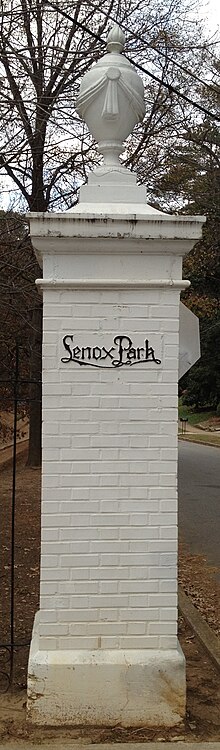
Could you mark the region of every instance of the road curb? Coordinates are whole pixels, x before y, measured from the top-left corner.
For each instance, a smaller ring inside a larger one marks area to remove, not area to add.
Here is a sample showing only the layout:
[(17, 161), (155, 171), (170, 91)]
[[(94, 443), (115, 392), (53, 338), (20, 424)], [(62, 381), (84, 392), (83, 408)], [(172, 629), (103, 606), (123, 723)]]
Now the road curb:
[[(218, 445), (216, 445), (211, 442), (205, 441), (201, 441), (196, 438), (196, 436), (191, 439), (190, 437), (178, 434), (178, 439), (183, 441), (191, 443), (195, 443), (204, 446), (208, 446), (216, 448), (220, 448), (220, 444)], [(190, 434), (193, 435), (193, 433)]]
[(218, 638), (205, 621), (199, 612), (192, 603), (191, 597), (187, 596), (180, 585), (178, 588), (178, 594), (179, 608), (180, 612), (184, 617), (192, 628), (198, 638), (207, 652), (210, 658), (220, 672), (220, 641)]

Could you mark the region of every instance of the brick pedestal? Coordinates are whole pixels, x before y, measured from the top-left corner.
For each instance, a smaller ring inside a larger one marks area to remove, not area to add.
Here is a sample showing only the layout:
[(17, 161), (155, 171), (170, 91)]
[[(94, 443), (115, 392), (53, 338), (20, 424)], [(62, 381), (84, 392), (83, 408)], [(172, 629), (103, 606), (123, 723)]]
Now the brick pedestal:
[(31, 228), (34, 245), (44, 260), (43, 296), (44, 302), (43, 367), (43, 455), (41, 589), (40, 609), (35, 623), (29, 663), (28, 692), (28, 712), (32, 722), (49, 724), (71, 724), (174, 725), (183, 718), (185, 709), (185, 662), (177, 640), (177, 418), (179, 299), (184, 283), (181, 279), (182, 255), (190, 249), (200, 233), (201, 221), (149, 213), (149, 207), (142, 206), (139, 214), (125, 208), (118, 214), (110, 209), (107, 217), (97, 208), (89, 213), (83, 206), (70, 215), (31, 216)]

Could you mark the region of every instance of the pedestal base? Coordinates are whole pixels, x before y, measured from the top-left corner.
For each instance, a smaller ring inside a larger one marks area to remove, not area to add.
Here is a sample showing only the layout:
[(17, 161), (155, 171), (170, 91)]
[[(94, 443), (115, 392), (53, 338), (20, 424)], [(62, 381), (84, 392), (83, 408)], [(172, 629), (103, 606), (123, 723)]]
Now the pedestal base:
[(85, 650), (39, 651), (39, 647), (36, 617), (34, 626), (29, 661), (28, 684), (28, 701), (27, 705), (28, 719), (34, 723), (42, 725), (111, 725), (119, 724), (123, 726), (174, 726), (184, 718), (186, 685), (185, 674), (185, 659), (180, 647), (176, 650), (115, 650), (91, 651)]

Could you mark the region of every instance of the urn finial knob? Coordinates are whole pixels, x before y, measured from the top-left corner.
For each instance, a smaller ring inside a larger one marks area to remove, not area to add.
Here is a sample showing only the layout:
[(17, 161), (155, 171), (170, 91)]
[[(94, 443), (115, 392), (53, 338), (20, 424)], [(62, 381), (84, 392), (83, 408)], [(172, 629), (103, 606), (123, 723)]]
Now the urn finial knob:
[(125, 39), (125, 35), (117, 24), (115, 24), (109, 33), (107, 39), (107, 52), (112, 52), (121, 53), (124, 47)]

